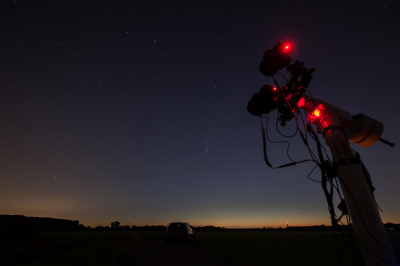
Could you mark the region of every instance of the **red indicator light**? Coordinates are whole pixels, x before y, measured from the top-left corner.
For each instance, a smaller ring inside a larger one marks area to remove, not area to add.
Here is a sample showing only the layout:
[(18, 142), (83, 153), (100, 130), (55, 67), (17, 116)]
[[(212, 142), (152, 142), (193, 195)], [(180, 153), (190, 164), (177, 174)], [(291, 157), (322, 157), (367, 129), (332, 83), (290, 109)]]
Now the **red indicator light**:
[(313, 110), (313, 111), (309, 113), (307, 117), (308, 119), (309, 120), (315, 124), (316, 124), (316, 122), (322, 123), (321, 122), (322, 118), (322, 114), (323, 115), (321, 110), (317, 107)]
[(272, 89), (275, 91), (278, 89), (275, 87)]
[(290, 43), (284, 43), (282, 47), (283, 51), (283, 52), (287, 53), (291, 51), (292, 47)]
[(300, 107), (301, 107), (305, 105), (305, 101), (306, 102), (304, 97), (303, 97), (298, 101), (297, 106)]

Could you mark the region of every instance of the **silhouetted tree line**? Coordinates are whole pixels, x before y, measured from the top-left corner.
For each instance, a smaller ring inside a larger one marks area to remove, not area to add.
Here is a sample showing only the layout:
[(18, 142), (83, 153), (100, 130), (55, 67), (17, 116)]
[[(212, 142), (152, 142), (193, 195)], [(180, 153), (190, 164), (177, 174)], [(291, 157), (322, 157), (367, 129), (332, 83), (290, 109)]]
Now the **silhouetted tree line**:
[(218, 227), (210, 225), (209, 226), (205, 226), (193, 227), (193, 228), (196, 232), (199, 231), (222, 231), (227, 229), (224, 227)]
[(79, 229), (83, 225), (79, 225), (79, 221), (75, 220), (58, 219), (54, 218), (44, 217), (28, 217), (21, 215), (0, 215), (0, 227), (3, 229), (10, 228), (8, 229), (17, 228), (29, 228), (35, 230), (63, 230), (61, 231), (70, 230), (74, 230)]
[(284, 229), (286, 231), (330, 231), (334, 230), (339, 231), (353, 231), (353, 227), (352, 224), (348, 224), (350, 225), (337, 225), (333, 227), (333, 226), (318, 225), (312, 226), (289, 226)]
[(283, 227), (275, 228), (271, 227), (253, 228), (233, 228), (217, 227), (210, 225), (212, 226), (207, 226), (195, 227), (193, 228), (197, 231), (239, 231), (237, 230), (244, 231), (327, 231), (332, 230), (332, 227), (323, 225), (319, 226), (311, 226), (297, 227), (293, 227), (281, 228)]
[[(343, 231), (349, 231), (347, 230), (353, 231), (352, 223), (348, 225), (338, 225), (333, 228), (333, 226), (318, 225), (310, 226), (289, 226), (285, 228), (280, 227), (278, 228), (269, 227), (255, 228), (230, 228), (210, 226), (192, 227), (196, 232), (201, 231), (239, 231), (237, 230), (244, 231), (279, 231), (283, 232), (298, 231), (306, 231), (310, 232), (321, 231), (330, 231), (334, 230)], [(400, 224), (387, 223), (383, 225), (387, 231), (400, 232)]]
[[(58, 219), (45, 217), (28, 217), (21, 215), (0, 215), (0, 234), (1, 240), (12, 238), (23, 238), (30, 237), (34, 231), (165, 231), (167, 227), (163, 225), (148, 226), (123, 225), (118, 221), (112, 222), (110, 226), (98, 226), (93, 228), (89, 226), (86, 227), (75, 220)], [(289, 226), (285, 228), (274, 228), (270, 227), (256, 228), (248, 228), (238, 229), (210, 226), (192, 227), (196, 231), (235, 231), (240, 230), (253, 231), (257, 230), (264, 231), (331, 231), (333, 230), (332, 226), (318, 225), (320, 226), (306, 226), (302, 227), (296, 226)], [(387, 231), (400, 232), (400, 224), (387, 223), (383, 225)], [(348, 225), (342, 225), (335, 228), (335, 230), (352, 230), (352, 224)]]
[[(97, 231), (165, 231), (167, 227), (162, 225), (149, 226), (149, 225), (144, 226), (140, 226), (132, 225), (133, 226), (125, 225), (121, 225), (119, 221), (111, 222), (111, 226), (98, 226), (94, 228), (92, 228), (92, 230)], [(86, 228), (89, 229), (91, 228)]]
[(384, 225), (384, 226), (387, 231), (391, 231), (400, 232), (400, 224), (387, 223), (385, 224)]
[[(353, 225), (351, 224), (347, 224), (349, 225), (336, 225), (334, 229), (333, 227), (334, 226), (317, 225), (313, 226), (289, 226), (283, 230), (292, 231), (332, 231), (333, 229), (340, 231), (346, 231), (351, 230), (349, 231), (354, 231)], [(400, 230), (400, 224), (386, 223), (387, 224), (383, 224), (385, 229), (389, 232), (391, 231), (395, 232), (399, 232)]]
[(32, 236), (34, 231), (72, 231), (81, 230), (85, 228), (84, 226), (79, 224), (79, 221), (75, 221), (62, 219), (58, 219), (45, 217), (28, 217), (21, 215), (0, 215), (0, 242), (6, 242), (11, 240), (22, 239), (26, 239)]

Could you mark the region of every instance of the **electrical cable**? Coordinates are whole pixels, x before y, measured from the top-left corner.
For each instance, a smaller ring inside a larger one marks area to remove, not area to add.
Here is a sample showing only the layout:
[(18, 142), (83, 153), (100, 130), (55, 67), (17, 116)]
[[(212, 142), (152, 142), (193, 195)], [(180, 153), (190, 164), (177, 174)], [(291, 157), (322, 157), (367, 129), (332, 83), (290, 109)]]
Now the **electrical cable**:
[[(293, 113), (293, 110), (290, 104), (283, 94), (281, 93), (280, 95), (285, 99), (286, 103), (292, 112), (292, 113), (295, 118), (296, 122), (299, 132), (304, 144), (306, 145), (311, 156), (318, 164), (318, 161), (315, 155), (310, 148), (308, 144), (308, 142), (307, 138), (306, 138), (301, 130), (299, 125), (297, 116)], [(320, 161), (319, 163), (321, 163)]]
[[(281, 75), (285, 80), (287, 85), (288, 81), (287, 78), (281, 73), (279, 72), (275, 73)], [(274, 80), (275, 82), (274, 74), (272, 77)]]
[[(327, 155), (326, 149), (320, 144), (319, 140), (317, 140), (318, 137), (316, 136), (315, 131), (312, 132), (315, 134), (310, 133), (310, 135), (317, 143), (317, 147), (320, 153), (321, 149), (321, 145), (322, 146), (324, 150), (326, 155)], [(326, 189), (324, 184), (323, 185), (324, 191), (328, 202), (331, 202), (332, 198), (333, 195), (330, 193), (328, 193)], [(330, 210), (332, 222), (333, 221), (332, 216), (333, 215), (331, 211), (334, 213), (333, 207), (332, 209), (330, 205), (328, 209)], [(323, 174), (322, 173), (322, 178), (323, 182), (321, 183), (324, 183), (324, 178)], [(341, 196), (337, 186), (336, 189), (339, 193), (337, 193)], [(316, 100), (314, 98), (312, 102), (316, 103)], [(311, 96), (313, 98), (310, 92), (306, 89)], [(302, 114), (300, 113), (302, 120), (303, 120)], [(331, 181), (331, 186), (333, 186), (332, 182)], [(291, 105), (287, 102), (289, 106)], [(329, 159), (330, 163), (332, 162)], [(309, 146), (308, 149), (310, 150)], [(326, 157), (329, 158), (329, 156)], [(331, 204), (329, 203), (328, 203), (329, 205)], [(308, 146), (307, 143), (306, 145)], [(297, 119), (296, 120), (297, 122)], [(337, 180), (336, 181), (337, 183)], [(332, 190), (332, 187), (331, 188)]]
[[(327, 158), (330, 164), (332, 164), (332, 162), (330, 158), (328, 153), (327, 152), (325, 147), (321, 144), (320, 144), (322, 149), (324, 150), (325, 155)], [(308, 128), (315, 133), (316, 137), (317, 136), (314, 130), (311, 125), (311, 124), (308, 123), (309, 127)], [(315, 140), (314, 135), (309, 132), (310, 136), (316, 141), (316, 138)], [(300, 114), (302, 118), (302, 114), (300, 112)]]
[[(329, 261), (331, 265), (336, 265), (334, 264), (333, 264), (329, 258), (328, 253), (327, 255), (326, 247), (327, 241), (331, 238), (333, 238), (334, 242), (335, 249), (337, 254), (339, 254), (339, 250), (338, 246), (336, 242), (336, 237), (340, 236), (335, 234), (335, 229), (333, 229), (333, 235), (328, 236), (324, 241), (324, 250), (325, 254)], [(345, 252), (345, 248), (344, 248), (339, 257), (340, 265), (343, 265), (343, 260)], [(341, 230), (340, 232), (339, 232), (343, 238), (343, 234)]]
[[(365, 227), (372, 238), (380, 244), (381, 244), (371, 233), (367, 227), (363, 218), (357, 205), (356, 203), (355, 206)], [(381, 259), (387, 262), (389, 262), (385, 260), (365, 247), (360, 243), (367, 251)], [(354, 198), (352, 194), (343, 180), (340, 181), (345, 185), (345, 186), (354, 202)], [(349, 165), (350, 163), (347, 158), (348, 157), (344, 155), (342, 150), (340, 149), (340, 145), (339, 147), (341, 154), (342, 152), (343, 157), (347, 162)], [(395, 255), (392, 250), (385, 246), (389, 251)], [(330, 128), (330, 126), (328, 122), (326, 121), (328, 125), (328, 128)], [(324, 191), (326, 195), (329, 195), (329, 193), (326, 193), (325, 189)], [(319, 144), (318, 147), (320, 147)], [(338, 178), (340, 179), (339, 176)], [(314, 133), (315, 135), (315, 132)], [(328, 196), (327, 197), (328, 199)]]
[[(262, 129), (264, 145), (264, 157), (267, 164), (270, 168), (276, 169), (289, 166), (308, 161), (314, 161), (316, 164), (308, 175), (308, 179), (322, 184), (323, 189), (328, 203), (328, 209), (331, 215), (331, 219), (333, 226), (333, 235), (325, 239), (324, 246), (325, 254), (327, 255), (325, 248), (326, 241), (330, 238), (334, 239), (336, 251), (339, 256), (341, 266), (345, 251), (346, 245), (340, 255), (336, 242), (335, 227), (339, 222), (343, 224), (340, 220), (344, 215), (346, 218), (348, 231), (346, 235), (339, 227), (339, 232), (343, 240), (352, 250), (352, 263), (354, 264), (355, 254), (365, 263), (360, 255), (355, 250), (353, 241), (354, 237), (350, 227), (351, 219), (348, 214), (343, 213), (339, 218), (335, 213), (332, 200), (334, 191), (338, 193), (339, 198), (343, 201), (340, 191), (338, 181), (345, 187), (354, 203), (355, 208), (361, 220), (364, 227), (372, 239), (374, 239), (378, 244), (383, 245), (369, 230), (359, 208), (354, 200), (354, 196), (347, 186), (346, 182), (336, 175), (331, 175), (329, 167), (327, 170), (327, 165), (332, 165), (332, 162), (325, 148), (320, 142), (318, 136), (307, 119), (307, 126), (303, 116), (299, 109), (293, 109), (287, 99), (279, 89), (281, 98), (285, 100), (286, 104), (290, 109), (297, 125), (296, 131), (293, 135), (287, 136), (283, 134), (279, 131), (278, 124), (279, 117), (280, 112), (278, 110), (278, 118), (276, 124), (276, 128), (281, 136), (289, 138), (293, 137), (299, 133), (310, 154), (312, 159), (296, 162), (290, 158), (289, 151), (290, 143), (286, 141), (282, 141), (274, 142), (270, 140), (262, 124)], [(293, 162), (277, 167), (272, 167), (267, 158), (266, 145), (266, 137), (267, 136), (268, 140), (273, 143), (280, 143), (284, 142), (288, 143), (287, 150), (288, 158)], [(371, 178), (365, 166), (361, 160), (358, 153), (353, 150), (354, 154), (359, 158), (360, 165), (372, 194), (374, 200), (377, 207), (382, 211), (376, 201), (373, 192), (373, 188)], [(309, 146), (307, 135), (309, 134), (317, 144), (318, 158)], [(309, 177), (313, 173), (318, 165), (321, 171), (321, 181), (315, 180)], [(338, 144), (338, 151), (342, 158), (350, 165), (350, 160)], [(378, 258), (388, 263), (388, 261), (373, 252), (367, 248), (357, 240), (357, 241), (364, 249)], [(317, 106), (319, 104), (306, 87), (301, 86), (311, 97), (312, 102)], [(299, 124), (298, 118), (299, 114), (302, 121), (304, 131), (309, 133), (304, 135)], [(398, 257), (389, 247), (385, 246), (388, 251), (398, 258)], [(333, 129), (325, 119), (328, 131)], [(329, 192), (327, 186), (328, 182), (330, 186)], [(324, 160), (324, 152), (327, 159), (328, 160)], [(284, 77), (287, 82), (286, 77), (282, 74), (278, 73)], [(275, 83), (279, 86), (274, 78)], [(338, 139), (334, 139), (338, 143)], [(343, 173), (345, 178), (346, 173)], [(266, 126), (268, 126), (268, 120)]]
[[(310, 132), (314, 134), (314, 139), (317, 143), (317, 147), (318, 151), (319, 161), (316, 159), (314, 154), (309, 146), (307, 139), (306, 139), (301, 130), (299, 124), (298, 119), (291, 106), (289, 102), (284, 95), (283, 95), (280, 90), (280, 96), (285, 99), (286, 103), (290, 109), (292, 113), (295, 118), (298, 130), (304, 142), (308, 149), (310, 154), (313, 158), (321, 170), (321, 182), (323, 189), (325, 195), (328, 203), (328, 209), (331, 216), (331, 220), (333, 225), (336, 225), (337, 223), (335, 216), (334, 208), (332, 199), (333, 197), (333, 187), (331, 183), (331, 187), (330, 192), (328, 192), (327, 187), (327, 171), (324, 167), (323, 164), (324, 160), (319, 140), (314, 131)], [(279, 84), (275, 81), (276, 84), (279, 88)], [(303, 123), (304, 125), (304, 121), (302, 117)], [(285, 165), (285, 167), (287, 166), (291, 166), (289, 165)]]
[[(345, 215), (346, 219), (347, 227), (346, 225), (347, 231), (347, 237), (346, 242), (352, 251), (352, 265), (354, 265), (355, 261), (355, 256), (353, 255), (357, 255), (357, 256), (362, 262), (365, 266), (365, 262), (361, 255), (356, 251), (353, 240), (354, 239), (354, 235), (353, 234), (351, 220), (349, 216), (350, 215)], [(349, 242), (350, 240), (351, 242), (351, 243)]]
[(359, 153), (352, 149), (352, 150), (356, 155), (360, 162), (360, 164), (367, 182), (368, 185), (370, 189), (372, 196), (377, 207), (382, 213), (383, 211), (380, 207), (376, 201), (375, 197), (373, 192), (374, 192), (375, 189), (372, 184), (372, 180), (370, 175), (365, 165), (362, 161), (360, 156)]
[[(286, 152), (289, 159), (293, 162), (295, 162), (290, 156), (289, 154), (290, 142), (286, 141), (273, 141), (269, 138), (268, 131), (268, 123), (269, 119), (268, 117), (264, 117), (265, 118), (267, 118), (266, 129), (266, 134), (265, 134), (268, 140), (272, 143), (278, 144), (281, 143), (287, 143), (287, 147)], [(263, 127), (263, 125), (262, 119), (263, 117), (262, 117), (261, 117), (261, 122)]]
[[(267, 151), (266, 140), (267, 132), (264, 128), (262, 120), (263, 117), (261, 115), (261, 121), (262, 125), (261, 130), (262, 128), (263, 145), (264, 157), (266, 163), (271, 169), (275, 169), (282, 168), (294, 165), (300, 163), (309, 162), (307, 161), (312, 161), (314, 160), (307, 159), (299, 161), (295, 161), (291, 159), (292, 161), (291, 163), (278, 166), (279, 167), (273, 167), (271, 163), (269, 161), (267, 155)], [(267, 120), (266, 129), (268, 125), (268, 120), (269, 120), (267, 116)], [(269, 140), (269, 137), (268, 138)]]
[[(337, 175), (338, 178), (341, 182), (346, 188), (349, 193), (350, 197), (351, 197), (355, 207), (361, 219), (363, 225), (366, 230), (372, 239), (374, 239), (379, 245), (383, 245), (370, 231), (366, 224), (366, 223), (354, 199), (353, 195), (349, 189), (344, 181), (338, 176)], [(371, 251), (363, 245), (357, 240), (358, 243), (366, 250), (373, 255), (382, 260), (390, 264), (391, 263), (387, 261)], [(349, 165), (351, 164), (348, 160), (347, 156), (344, 153), (340, 147), (339, 143), (335, 143), (338, 144), (339, 150), (344, 159)], [(384, 246), (386, 249), (396, 257), (399, 258), (394, 252), (393, 250), (386, 246)], [(329, 122), (325, 120), (327, 124), (329, 129), (332, 130), (332, 128), (329, 124)], [(336, 138), (335, 141), (337, 142)]]
[[(301, 109), (298, 109), (297, 112), (299, 114), (304, 126), (304, 130), (307, 131), (307, 127), (308, 123), (307, 122), (306, 124), (303, 116), (301, 112)], [(307, 137), (307, 133), (306, 136), (307, 141), (308, 141)]]
[[(353, 241), (355, 237), (350, 228), (351, 218), (348, 213), (346, 202), (342, 199), (341, 190), (345, 195), (354, 217), (357, 221), (357, 232), (363, 232), (363, 236), (368, 239), (367, 243), (369, 248), (379, 244), (397, 257), (390, 247), (385, 245), (388, 240), (380, 230), (372, 231), (367, 227), (369, 214), (367, 209), (362, 206), (363, 195), (359, 198), (357, 192), (357, 182), (364, 182), (362, 176), (364, 176), (376, 206), (382, 211), (377, 203), (374, 195), (371, 177), (357, 152), (349, 150), (347, 138), (340, 132), (336, 130), (344, 123), (329, 119), (325, 115), (318, 121), (324, 123), (324, 130), (331, 134), (332, 140), (325, 139), (334, 143), (329, 143), (333, 156), (331, 160), (324, 146), (320, 143), (319, 138), (309, 122), (305, 123), (304, 118), (297, 105), (298, 101), (303, 94), (307, 98), (306, 94), (310, 94), (311, 100), (307, 99), (305, 108), (311, 112), (308, 108), (310, 104), (315, 108), (320, 106), (320, 101), (314, 98), (307, 88), (313, 76), (311, 74), (316, 68), (307, 69), (303, 67), (304, 63), (298, 60), (293, 64), (289, 65), (291, 58), (287, 58), (287, 54), (279, 55), (275, 50), (280, 44), (279, 42), (273, 49), (265, 52), (260, 67), (261, 72), (267, 76), (272, 76), (277, 87), (279, 87), (274, 75), (279, 70), (287, 66), (287, 69), (292, 75), (289, 81), (282, 73), (277, 73), (286, 80), (286, 86), (283, 90), (279, 89), (279, 94), (274, 100), (271, 95), (265, 94), (276, 102), (271, 109), (278, 108), (278, 117), (275, 127), (281, 136), (289, 138), (294, 137), (298, 132), (312, 159), (304, 161), (313, 161), (315, 165), (308, 175), (308, 179), (320, 183), (324, 191), (333, 227), (333, 235), (324, 241), (333, 238), (341, 265), (346, 246), (340, 254), (337, 244), (336, 237), (341, 235), (344, 242), (352, 241), (350, 247), (353, 251), (352, 261), (354, 265), (355, 254), (359, 255), (354, 249)], [(291, 120), (291, 115), (295, 117), (297, 127), (294, 135), (286, 136), (279, 131), (278, 120), (282, 121), (281, 125), (284, 126), (286, 122)], [(291, 159), (289, 153), (290, 142), (288, 142), (286, 151), (288, 158), (293, 162), (277, 167), (272, 167), (267, 158), (266, 137), (271, 142), (267, 133), (262, 125), (264, 156), (267, 165), (272, 168), (279, 168), (294, 165), (298, 163)], [(347, 235), (339, 228), (340, 235), (336, 235), (335, 230), (338, 223), (344, 224), (341, 220), (344, 215), (349, 226)], [(333, 196), (336, 191), (341, 201), (338, 209), (343, 212), (339, 218), (336, 214), (333, 204)], [(321, 169), (321, 181), (314, 180), (310, 176), (315, 170), (317, 166)], [(353, 166), (356, 179), (352, 182), (353, 172), (344, 165), (357, 164), (361, 167)], [(382, 260), (386, 261), (360, 243), (359, 244), (364, 248), (363, 252), (367, 251)], [(315, 141), (317, 153), (314, 153), (315, 149), (310, 147), (311, 141), (308, 135)], [(248, 109), (251, 114), (262, 110), (249, 110), (249, 104)], [(301, 128), (298, 121), (301, 117), (303, 124)], [(366, 196), (369, 204), (371, 199), (367, 192)], [(383, 257), (391, 258), (387, 252)], [(293, 109), (290, 102), (296, 102)], [(315, 113), (316, 118), (320, 116), (316, 111)], [(287, 107), (290, 108), (291, 114), (287, 111)], [(262, 67), (268, 68), (264, 72)], [(269, 113), (268, 108), (264, 111)], [(368, 238), (374, 239), (375, 243)], [(361, 201), (356, 203), (355, 199)], [(379, 241), (373, 234), (377, 235)], [(334, 125), (330, 126), (329, 121)], [(320, 133), (320, 126), (317, 133)], [(281, 143), (282, 141), (271, 143)], [(373, 223), (378, 222), (376, 219)], [(267, 121), (266, 130), (268, 125)]]
[[(328, 208), (331, 214), (332, 225), (336, 225), (337, 223), (335, 217), (334, 209), (332, 201), (333, 192), (333, 188), (338, 189), (332, 183), (330, 179), (331, 189), (330, 193), (326, 190), (326, 172), (319, 163), (315, 159), (316, 164), (310, 173), (309, 172), (308, 178), (316, 182), (323, 183), (324, 190), (328, 203)], [(314, 130), (310, 134), (317, 143), (318, 152), (320, 159), (320, 161), (324, 161), (322, 153), (323, 148), (326, 155), (327, 155), (326, 149), (320, 144), (318, 137)], [(322, 179), (325, 181), (321, 182), (314, 180), (309, 177), (312, 172), (314, 171), (317, 166), (320, 166)], [(342, 265), (343, 258), (345, 250), (345, 248), (342, 253), (339, 257), (341, 264)], [(304, 141), (307, 147), (311, 154), (313, 154), (308, 144), (308, 141)], [(285, 141), (279, 141), (288, 143), (288, 147), (287, 152), (289, 159), (293, 160), (289, 157), (288, 151), (290, 143)], [(339, 253), (336, 241), (334, 238), (335, 243), (335, 247), (337, 251)], [(298, 129), (301, 131), (297, 118), (296, 120)], [(267, 133), (263, 134), (263, 136), (266, 135), (269, 141), (275, 143), (270, 140)], [(270, 165), (267, 159), (266, 160), (267, 164), (272, 168), (273, 168), (271, 164)], [(304, 124), (304, 118), (302, 117), (303, 126)], [(262, 127), (263, 126), (262, 117), (261, 118)], [(329, 156), (327, 157), (330, 162)], [(290, 166), (286, 165), (282, 167)], [(267, 121), (269, 120), (267, 116)], [(342, 235), (343, 237), (343, 233), (341, 231)], [(268, 121), (267, 124), (268, 126)], [(278, 168), (280, 167), (275, 167)], [(324, 245), (325, 247), (325, 242)]]
[(296, 130), (294, 134), (289, 136), (285, 135), (282, 133), (281, 132), (278, 127), (279, 115), (280, 114), (278, 110), (278, 117), (276, 121), (276, 128), (279, 134), (283, 136), (283, 137), (290, 138), (295, 136), (298, 132), (298, 127), (296, 127)]
[[(335, 217), (335, 213), (333, 203), (333, 189), (332, 182), (331, 178), (328, 178), (328, 171), (325, 166), (321, 163), (320, 167), (321, 171), (322, 182), (321, 182), (323, 189), (325, 195), (328, 203), (328, 209), (331, 216), (331, 221), (333, 226), (337, 226), (337, 221)], [(321, 146), (321, 144), (318, 137), (314, 131), (310, 131), (310, 133), (313, 137), (313, 138), (317, 143), (318, 156), (319, 156), (321, 162), (324, 162), (325, 162), (322, 151)], [(328, 180), (331, 184), (330, 192), (328, 192), (327, 185)]]
[[(321, 152), (321, 148), (323, 148), (326, 156), (327, 157), (330, 164), (331, 164), (331, 161), (327, 153), (325, 148), (319, 141), (319, 139), (312, 127), (310, 124), (310, 129), (311, 129), (309, 133), (310, 135), (317, 143), (319, 151)], [(337, 192), (340, 198), (342, 201), (342, 197), (340, 192), (338, 188), (337, 179), (335, 179), (336, 183), (336, 187), (332, 182), (332, 178), (330, 181), (331, 186), (331, 190), (333, 186)], [(346, 245), (341, 255), (339, 255), (339, 253), (337, 249), (337, 246), (336, 239), (334, 238), (335, 243), (335, 247), (339, 256), (339, 258), (342, 265), (342, 261), (344, 254)], [(329, 196), (329, 193), (326, 193), (328, 202), (332, 202), (332, 196), (333, 198), (332, 191), (331, 192)], [(344, 243), (346, 243), (345, 235), (344, 235), (342, 230), (340, 228), (340, 232), (342, 235)], [(354, 254), (355, 250), (351, 247), (353, 254), (352, 259), (353, 257), (353, 265), (354, 263)], [(335, 220), (339, 223), (340, 219), (343, 215), (342, 213), (342, 216)], [(325, 248), (326, 242), (329, 237), (325, 240), (324, 245), (324, 250)], [(334, 232), (335, 226), (333, 223), (333, 234), (335, 234)], [(331, 213), (337, 217), (334, 213), (334, 209)], [(327, 257), (326, 250), (325, 251), (325, 253)], [(330, 206), (330, 211), (332, 210)], [(335, 235), (333, 237), (337, 237)], [(324, 191), (326, 191), (325, 188)]]
[[(331, 215), (331, 217), (332, 225), (336, 226), (337, 222), (335, 215), (333, 204), (332, 198), (333, 200), (333, 186), (331, 178), (327, 179), (328, 171), (324, 165), (323, 162), (325, 162), (323, 156), (321, 147), (323, 147), (320, 142), (318, 137), (315, 132), (316, 131), (311, 130), (307, 130), (314, 140), (316, 141), (317, 145), (318, 154), (320, 162), (318, 165), (320, 167), (321, 173), (321, 182), (323, 189), (325, 195), (328, 203), (328, 209)], [(330, 193), (329, 191), (328, 193), (327, 187), (327, 181), (329, 181), (331, 185)], [(306, 145), (309, 151), (311, 151), (307, 141), (306, 140)], [(299, 127), (297, 116), (295, 116), (298, 127)], [(292, 109), (289, 102), (287, 101), (286, 101), (290, 108)], [(302, 116), (301, 117), (304, 125), (304, 120)], [(306, 129), (311, 128), (312, 130), (312, 127), (309, 127)]]
[(329, 258), (326, 248), (326, 242), (330, 236), (326, 238), (325, 239), (323, 245), (325, 255), (328, 260), (330, 264), (330, 265), (334, 266), (336, 264), (332, 263), (331, 259), (330, 261), (330, 256)]
[(309, 179), (314, 182), (321, 183), (321, 181), (313, 180), (315, 179), (310, 178), (310, 176), (316, 168), (318, 165), (319, 164), (315, 164), (314, 168), (313, 168), (309, 174), (307, 175), (308, 179)]

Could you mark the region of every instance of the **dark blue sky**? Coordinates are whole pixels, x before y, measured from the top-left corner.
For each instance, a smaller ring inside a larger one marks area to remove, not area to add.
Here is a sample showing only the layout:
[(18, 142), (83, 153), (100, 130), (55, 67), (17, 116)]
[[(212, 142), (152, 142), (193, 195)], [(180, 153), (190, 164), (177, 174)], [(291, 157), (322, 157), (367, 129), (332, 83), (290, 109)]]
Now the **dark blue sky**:
[[(306, 178), (315, 165), (307, 163), (277, 170), (270, 170), (263, 160), (260, 120), (246, 112), (247, 102), (266, 83), (272, 84), (272, 79), (262, 75), (258, 68), (264, 51), (273, 47), (278, 41), (289, 40), (294, 44), (292, 58), (304, 61), (307, 68), (316, 67), (316, 72), (309, 88), (314, 97), (325, 100), (353, 114), (363, 113), (385, 123), (383, 137), (399, 144), (399, 98), (398, 81), (400, 65), (399, 1), (173, 1), (1, 1), (0, 141), (0, 209), (2, 214), (20, 214), (78, 220), (85, 225), (107, 225), (116, 220), (128, 225), (165, 224), (172, 221), (187, 221), (194, 225), (207, 225), (257, 227), (295, 225), (331, 224), (326, 202), (321, 185)], [(400, 223), (399, 167), (400, 149), (377, 143), (368, 149), (351, 144), (360, 154), (372, 177), (377, 201), (384, 212), (380, 214), (384, 222)], [(268, 145), (271, 164), (278, 165), (289, 162), (284, 144)], [(296, 160), (311, 158), (299, 135), (291, 139), (290, 156)], [(272, 126), (267, 131), (273, 140), (283, 139)], [(287, 133), (294, 132), (295, 126), (291, 121), (282, 131)], [(277, 112), (269, 115), (271, 125), (275, 124)], [(311, 177), (318, 180), (320, 176), (317, 170)], [(278, 82), (284, 83), (283, 77), (277, 76)]]

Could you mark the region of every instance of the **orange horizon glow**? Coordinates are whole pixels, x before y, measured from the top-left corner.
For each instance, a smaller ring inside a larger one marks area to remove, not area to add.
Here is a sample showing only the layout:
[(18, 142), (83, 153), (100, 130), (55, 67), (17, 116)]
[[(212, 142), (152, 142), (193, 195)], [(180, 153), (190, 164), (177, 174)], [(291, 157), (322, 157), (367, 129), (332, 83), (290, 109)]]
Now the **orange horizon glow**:
[[(289, 226), (287, 220), (268, 222), (263, 223), (262, 221), (247, 222), (233, 221), (215, 221), (217, 222), (207, 221), (193, 220), (189, 219), (183, 220), (175, 220), (155, 222), (136, 222), (125, 222), (121, 219), (114, 219), (108, 223), (98, 223), (91, 221), (86, 224), (85, 221), (80, 222), (80, 224), (93, 227), (99, 226), (110, 226), (111, 222), (118, 221), (123, 225), (136, 226), (153, 226), (162, 225), (166, 226), (172, 222), (188, 222), (192, 226), (197, 227), (212, 226), (216, 227), (235, 228), (239, 229), (242, 228), (268, 228), (272, 227), (273, 228), (296, 227), (319, 226), (323, 225), (328, 226), (332, 225), (330, 220), (327, 215), (326, 219), (319, 219), (314, 221), (301, 219), (294, 219)], [(400, 222), (399, 220), (393, 221), (393, 219), (382, 219), (384, 223), (392, 223), (396, 224)]]

